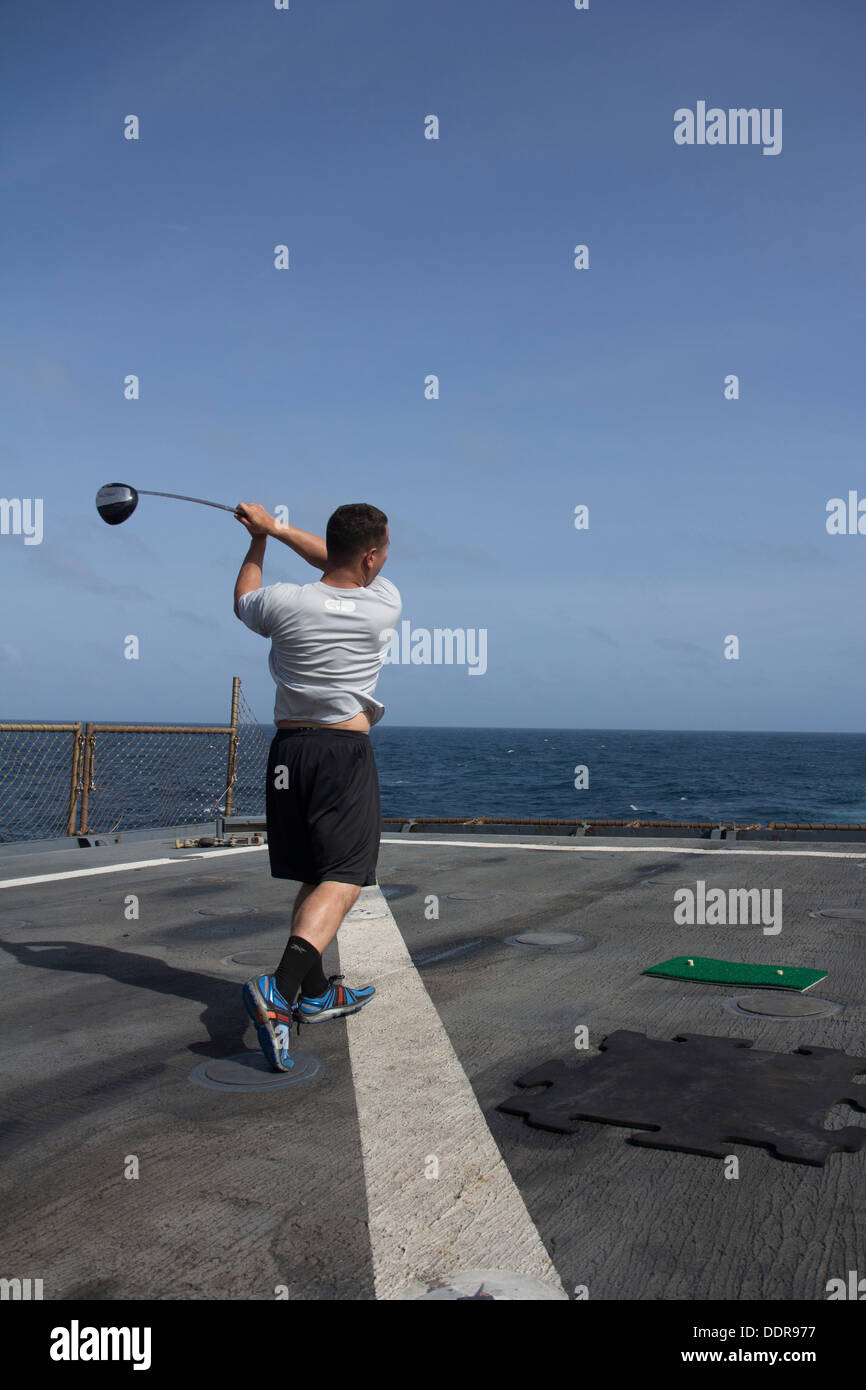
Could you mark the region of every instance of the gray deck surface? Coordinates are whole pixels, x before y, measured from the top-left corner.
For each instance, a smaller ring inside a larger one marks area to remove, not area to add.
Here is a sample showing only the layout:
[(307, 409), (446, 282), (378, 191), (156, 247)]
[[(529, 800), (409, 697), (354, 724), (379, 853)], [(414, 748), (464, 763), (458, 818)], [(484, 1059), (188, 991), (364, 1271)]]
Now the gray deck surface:
[[(574, 1027), (588, 1025), (591, 1054), (607, 1032), (630, 1028), (660, 1039), (691, 1031), (752, 1039), (757, 1047), (781, 1051), (816, 1043), (866, 1057), (866, 921), (813, 919), (817, 909), (866, 904), (866, 845), (710, 845), (708, 841), (534, 839), (489, 835), (385, 835), (379, 862), (379, 884), (491, 1133), (566, 1293), (585, 1285), (592, 1300), (826, 1299), (826, 1280), (866, 1269), (866, 1152), (832, 1155), (823, 1169), (781, 1161), (763, 1148), (733, 1144), (741, 1176), (726, 1181), (723, 1162), (696, 1155), (638, 1148), (627, 1143), (628, 1129), (586, 1123), (575, 1136), (557, 1136), (497, 1111), (517, 1076), (554, 1055), (574, 1060)], [(43, 1279), (45, 1299), (272, 1299), (278, 1285), (293, 1299), (377, 1298), (360, 1127), (347, 1034), (384, 1001), (374, 998), (364, 1015), (303, 1030), (298, 1046), (323, 1058), (326, 1072), (310, 1084), (279, 1092), (227, 1094), (189, 1082), (200, 1061), (258, 1047), (240, 1001), (241, 983), (259, 970), (225, 963), (230, 953), (262, 947), (278, 962), (295, 886), (270, 878), (266, 852), (176, 851), (169, 839), (0, 857), (0, 880), (164, 857), (182, 862), (0, 889), (0, 1061), (4, 1121), (2, 1275)], [(838, 1015), (782, 1021), (735, 1016), (723, 1003), (745, 990), (643, 976), (643, 968), (678, 953), (826, 968), (830, 974), (809, 993), (843, 1005)], [(676, 926), (672, 892), (698, 879), (714, 887), (782, 888), (785, 914), (781, 935), (765, 936), (758, 926)], [(527, 930), (577, 931), (594, 939), (591, 949), (537, 949), (506, 944), (506, 937)], [(399, 1039), (405, 1063), (390, 1100), (400, 1108), (400, 1086), (411, 1087), (411, 1045)], [(125, 920), (124, 899), (139, 897), (140, 920)], [(866, 1115), (846, 1110), (829, 1124), (866, 1123)], [(393, 1191), (403, 1188), (402, 1156), (394, 1154)], [(139, 1159), (139, 1179), (123, 1177), (128, 1154)], [(425, 899), (439, 897), (439, 920), (425, 918)], [(326, 970), (339, 970), (336, 945), (325, 955)]]

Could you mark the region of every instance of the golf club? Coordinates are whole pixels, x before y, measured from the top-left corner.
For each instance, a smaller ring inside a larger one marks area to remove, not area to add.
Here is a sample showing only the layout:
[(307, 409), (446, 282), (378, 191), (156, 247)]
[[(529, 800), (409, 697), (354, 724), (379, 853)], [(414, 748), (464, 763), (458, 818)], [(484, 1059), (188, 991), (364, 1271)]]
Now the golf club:
[(119, 525), (135, 512), (139, 495), (153, 495), (191, 502), (231, 512), (237, 515), (237, 507), (227, 506), (206, 500), (169, 493), (138, 490), (130, 485), (114, 483), (100, 487), (96, 497), (97, 510), (104, 521), (110, 525)]

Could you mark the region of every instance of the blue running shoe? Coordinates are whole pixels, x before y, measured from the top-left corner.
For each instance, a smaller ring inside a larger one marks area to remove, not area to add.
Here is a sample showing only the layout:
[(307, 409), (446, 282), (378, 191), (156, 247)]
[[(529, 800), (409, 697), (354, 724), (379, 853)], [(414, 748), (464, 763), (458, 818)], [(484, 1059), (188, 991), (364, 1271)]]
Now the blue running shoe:
[(333, 982), (345, 978), (340, 974), (329, 976), (329, 988), (323, 996), (315, 997), (300, 996), (293, 1010), (293, 1015), (298, 1023), (316, 1023), (358, 1012), (375, 993), (375, 988), (371, 986), (353, 990), (343, 986), (335, 986)]
[(243, 987), (243, 1000), (248, 1014), (255, 1025), (260, 1046), (265, 1057), (272, 1068), (277, 1071), (289, 1071), (295, 1066), (290, 1054), (290, 1037), (292, 1021), (292, 1009), (277, 989), (274, 976), (263, 975), (247, 982)]

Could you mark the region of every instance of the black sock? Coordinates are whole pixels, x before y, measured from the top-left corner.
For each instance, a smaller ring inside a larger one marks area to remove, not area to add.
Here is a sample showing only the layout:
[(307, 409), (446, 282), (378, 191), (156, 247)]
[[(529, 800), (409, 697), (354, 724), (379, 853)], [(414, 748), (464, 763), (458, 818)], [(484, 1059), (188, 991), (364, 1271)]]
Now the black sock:
[(323, 993), (327, 987), (327, 981), (323, 974), (320, 954), (314, 946), (299, 936), (291, 935), (281, 960), (274, 973), (276, 986), (287, 1003), (292, 1004), (302, 983), (305, 985), (305, 992), (314, 996)]
[(306, 997), (314, 998), (325, 994), (329, 987), (328, 981), (324, 974), (321, 954), (316, 950), (315, 959), (307, 972), (303, 977), (301, 984), (301, 991)]

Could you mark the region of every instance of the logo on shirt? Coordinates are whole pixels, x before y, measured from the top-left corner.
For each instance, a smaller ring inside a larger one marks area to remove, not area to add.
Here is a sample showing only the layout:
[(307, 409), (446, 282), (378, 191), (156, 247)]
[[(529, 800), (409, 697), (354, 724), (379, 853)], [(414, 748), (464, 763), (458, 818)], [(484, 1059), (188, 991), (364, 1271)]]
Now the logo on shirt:
[(355, 611), (356, 607), (355, 601), (347, 599), (325, 599), (324, 606), (328, 611), (337, 612), (350, 613)]

